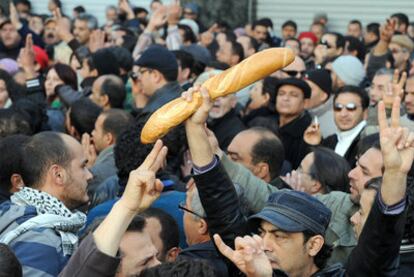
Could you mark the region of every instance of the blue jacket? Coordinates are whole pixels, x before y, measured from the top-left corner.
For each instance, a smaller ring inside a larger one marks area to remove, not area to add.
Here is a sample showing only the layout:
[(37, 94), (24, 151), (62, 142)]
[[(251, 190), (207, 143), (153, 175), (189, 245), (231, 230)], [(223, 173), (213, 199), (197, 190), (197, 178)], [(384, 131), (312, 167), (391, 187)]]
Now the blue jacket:
[[(63, 254), (61, 238), (58, 233), (51, 229), (47, 228), (36, 228), (28, 231), (19, 236), (8, 245), (13, 251), (23, 267), (23, 276), (38, 277), (42, 276), (46, 277), (53, 276), (57, 276), (66, 264), (70, 257)], [(23, 206), (15, 205), (8, 200), (0, 205), (0, 238), (7, 233), (28, 220), (38, 215), (35, 207), (31, 206)]]

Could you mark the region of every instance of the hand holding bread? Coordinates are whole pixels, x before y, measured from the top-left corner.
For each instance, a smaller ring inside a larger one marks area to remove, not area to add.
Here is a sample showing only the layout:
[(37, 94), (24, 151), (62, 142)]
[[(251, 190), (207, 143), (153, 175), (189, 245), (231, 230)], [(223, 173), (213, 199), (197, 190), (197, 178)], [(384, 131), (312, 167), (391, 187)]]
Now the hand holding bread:
[[(244, 60), (238, 64), (215, 76), (206, 81), (202, 86), (206, 88), (212, 100), (236, 92), (253, 83), (290, 64), (295, 58), (293, 51), (287, 48), (270, 48), (257, 53)], [(165, 135), (172, 128), (180, 124), (192, 115), (200, 106), (202, 102), (202, 98), (199, 92), (195, 92), (192, 97), (192, 101), (188, 102), (180, 98), (174, 100), (166, 104), (155, 112), (154, 112), (145, 125), (141, 134), (141, 141), (146, 144), (155, 142), (157, 139)]]

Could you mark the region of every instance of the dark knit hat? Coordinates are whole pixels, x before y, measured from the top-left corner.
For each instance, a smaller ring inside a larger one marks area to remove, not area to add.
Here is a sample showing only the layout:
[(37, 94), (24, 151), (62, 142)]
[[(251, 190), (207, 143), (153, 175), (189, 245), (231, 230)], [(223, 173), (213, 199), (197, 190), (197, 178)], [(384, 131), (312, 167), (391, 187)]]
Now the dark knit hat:
[(178, 73), (178, 64), (175, 57), (173, 53), (166, 49), (166, 48), (159, 45), (153, 45), (143, 52), (139, 59), (135, 61), (135, 65), (148, 68), (157, 70), (163, 74), (165, 78), (169, 81), (173, 81), (177, 79)]
[(277, 96), (279, 88), (285, 85), (291, 85), (300, 88), (304, 94), (304, 97), (305, 99), (310, 98), (311, 94), (311, 89), (309, 85), (304, 81), (300, 79), (294, 78), (285, 78), (287, 79), (283, 79), (279, 80), (277, 84), (275, 89), (276, 91), (276, 96)]
[(118, 62), (115, 56), (112, 52), (112, 51), (106, 48), (102, 48), (104, 49), (100, 49), (91, 55), (92, 61), (97, 71), (99, 76), (109, 74), (120, 75), (120, 67)]
[(331, 75), (329, 71), (325, 69), (314, 69), (316, 70), (311, 70), (306, 72), (304, 79), (311, 81), (316, 85), (324, 92), (325, 92), (329, 97), (332, 92), (332, 82)]

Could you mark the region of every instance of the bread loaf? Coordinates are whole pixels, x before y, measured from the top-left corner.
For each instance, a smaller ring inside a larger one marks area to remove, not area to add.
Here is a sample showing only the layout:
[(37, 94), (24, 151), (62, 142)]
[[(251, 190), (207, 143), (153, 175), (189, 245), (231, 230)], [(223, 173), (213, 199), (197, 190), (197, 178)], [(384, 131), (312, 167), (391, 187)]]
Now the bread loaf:
[[(215, 76), (207, 80), (202, 86), (207, 88), (211, 98), (214, 99), (236, 92), (253, 83), (266, 77), (276, 71), (290, 64), (294, 60), (295, 56), (292, 50), (288, 48), (270, 48), (257, 53), (251, 56), (238, 64)], [(172, 128), (180, 124), (192, 115), (202, 103), (202, 99), (200, 93), (194, 93), (192, 102), (188, 102), (180, 98), (173, 100), (154, 112), (145, 125), (141, 134), (141, 141), (146, 144), (155, 142), (157, 139), (163, 136)]]

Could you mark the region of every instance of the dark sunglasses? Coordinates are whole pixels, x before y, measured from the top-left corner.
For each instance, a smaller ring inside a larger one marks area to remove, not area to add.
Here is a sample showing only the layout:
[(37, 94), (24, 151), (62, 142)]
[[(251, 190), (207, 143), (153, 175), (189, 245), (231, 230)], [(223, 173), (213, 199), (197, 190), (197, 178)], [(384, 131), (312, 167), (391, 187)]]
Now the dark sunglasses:
[(329, 48), (333, 48), (333, 47), (329, 45), (327, 41), (321, 41), (320, 44), (326, 46), (326, 48), (331, 49)]
[(184, 211), (194, 215), (200, 218), (205, 219), (205, 217), (200, 215), (201, 214), (195, 213), (197, 212), (192, 211), (185, 207), (186, 205), (184, 201), (182, 202), (178, 205), (178, 208)]
[(301, 77), (302, 76), (304, 76), (302, 75), (306, 72), (304, 71), (288, 70), (283, 70), (281, 71), (287, 74), (291, 77), (296, 77), (299, 73)]
[(335, 103), (334, 106), (334, 111), (338, 112), (345, 108), (346, 109), (349, 111), (355, 111), (358, 107), (358, 105), (354, 103), (350, 102), (352, 103), (349, 103), (345, 105), (339, 103)]

